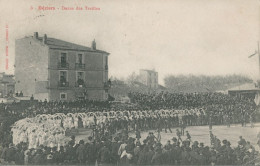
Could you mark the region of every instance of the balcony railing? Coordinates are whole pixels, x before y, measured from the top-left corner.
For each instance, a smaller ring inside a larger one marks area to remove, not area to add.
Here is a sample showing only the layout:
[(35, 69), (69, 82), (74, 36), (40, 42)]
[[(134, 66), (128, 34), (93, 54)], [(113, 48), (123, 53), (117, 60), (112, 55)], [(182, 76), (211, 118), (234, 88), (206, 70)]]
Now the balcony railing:
[(65, 81), (59, 81), (58, 84), (59, 87), (69, 87), (69, 82)]
[(69, 64), (65, 62), (61, 62), (63, 63), (59, 62), (58, 64), (58, 68), (61, 69), (68, 69), (69, 68)]
[(75, 65), (76, 69), (85, 69), (85, 64), (80, 63), (76, 63)]
[(83, 82), (76, 82), (75, 85), (75, 87), (80, 87), (81, 88), (85, 87), (85, 83)]

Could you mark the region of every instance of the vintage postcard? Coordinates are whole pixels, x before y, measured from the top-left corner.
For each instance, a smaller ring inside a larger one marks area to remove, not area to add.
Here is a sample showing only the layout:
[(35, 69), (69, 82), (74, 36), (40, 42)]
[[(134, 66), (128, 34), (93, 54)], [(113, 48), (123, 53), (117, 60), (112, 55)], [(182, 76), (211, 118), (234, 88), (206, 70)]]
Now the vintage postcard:
[(0, 165), (260, 165), (260, 36), (260, 0), (253, 0), (115, 0), (107, 1), (101, 0), (0, 0)]

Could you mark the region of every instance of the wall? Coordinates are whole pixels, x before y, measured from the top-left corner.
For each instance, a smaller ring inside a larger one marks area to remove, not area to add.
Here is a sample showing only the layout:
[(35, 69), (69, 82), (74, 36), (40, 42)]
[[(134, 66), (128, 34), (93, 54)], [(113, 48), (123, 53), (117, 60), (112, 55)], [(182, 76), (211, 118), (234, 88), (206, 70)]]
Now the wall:
[(140, 82), (149, 87), (153, 89), (157, 89), (158, 87), (158, 73), (154, 71), (146, 70), (140, 70)]
[(15, 91), (23, 91), (24, 96), (30, 96), (35, 93), (35, 82), (40, 81), (47, 81), (48, 77), (48, 47), (39, 41), (31, 37), (25, 37), (27, 38), (17, 39), (15, 43), (15, 80), (16, 82)]
[[(58, 88), (59, 74), (60, 71), (63, 70), (67, 71), (67, 80), (69, 83), (69, 87), (63, 89), (67, 92), (68, 100), (75, 100), (76, 96), (78, 96), (75, 91), (85, 91), (85, 88), (75, 88), (76, 82), (76, 71), (84, 71), (85, 75), (84, 77), (87, 90), (92, 89), (91, 92), (94, 88), (98, 94), (91, 93), (88, 97), (104, 100), (104, 82), (107, 82), (108, 76), (108, 71), (105, 71), (105, 55), (100, 53), (88, 52), (76, 51), (60, 50), (50, 49), (49, 68), (49, 84), (48, 86), (52, 92), (50, 96), (50, 100), (59, 100), (60, 96), (59, 96), (61, 88)], [(60, 60), (60, 56), (63, 52), (67, 54), (67, 62), (69, 65), (69, 69), (58, 69), (58, 64)], [(84, 56), (83, 60), (83, 64), (85, 64), (85, 69), (76, 69), (77, 56), (80, 52)]]

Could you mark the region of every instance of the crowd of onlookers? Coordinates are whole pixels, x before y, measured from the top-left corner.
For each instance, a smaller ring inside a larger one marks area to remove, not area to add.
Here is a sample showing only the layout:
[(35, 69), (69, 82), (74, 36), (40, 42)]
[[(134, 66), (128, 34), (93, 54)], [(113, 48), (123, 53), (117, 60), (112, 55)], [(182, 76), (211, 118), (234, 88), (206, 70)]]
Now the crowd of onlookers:
[(231, 147), (231, 143), (227, 140), (220, 140), (210, 132), (210, 139), (211, 145), (206, 145), (195, 140), (187, 133), (186, 138), (183, 135), (181, 141), (179, 137), (174, 137), (165, 144), (160, 143), (160, 138), (155, 136), (151, 131), (148, 136), (140, 141), (140, 135), (136, 135), (137, 138), (129, 137), (127, 131), (122, 131), (114, 136), (102, 137), (99, 139), (95, 139), (89, 135), (88, 141), (84, 142), (82, 139), (77, 143), (73, 135), (67, 145), (58, 147), (47, 147), (41, 145), (35, 149), (28, 149), (27, 143), (21, 143), (16, 146), (12, 144), (7, 144), (0, 150), (2, 164), (37, 165), (46, 164), (64, 164), (69, 165), (74, 164), (89, 164), (93, 165), (97, 163), (99, 164), (122, 165), (201, 165), (209, 165), (213, 164), (218, 165), (253, 165), (256, 160), (258, 153), (250, 143), (240, 136), (237, 147)]
[[(250, 118), (253, 120), (258, 121), (258, 117), (255, 116), (256, 112), (256, 105), (253, 98), (242, 96), (233, 96), (221, 93), (172, 93), (162, 92), (158, 94), (128, 93), (132, 103), (135, 103), (146, 109), (179, 109), (186, 110), (184, 109), (202, 108), (205, 110), (207, 115), (213, 120), (215, 124), (223, 124), (224, 121), (229, 121), (229, 123), (243, 123), (250, 122)], [(255, 119), (251, 118), (257, 117)]]
[(140, 93), (128, 93), (132, 103), (137, 103), (143, 107), (145, 107), (149, 109), (161, 109), (165, 108), (182, 109), (198, 107), (204, 107), (210, 105), (221, 105), (225, 106), (240, 105), (245, 105), (250, 108), (251, 107), (255, 106), (254, 99), (243, 96), (233, 96), (226, 94), (214, 92), (215, 93), (174, 93), (163, 92), (159, 93), (152, 93), (148, 94)]
[[(233, 123), (242, 123), (243, 127), (247, 122), (259, 121), (256, 110), (254, 99), (241, 96), (232, 96), (220, 93), (200, 93), (184, 94), (161, 92), (163, 93), (153, 94), (129, 93), (131, 104), (116, 104), (105, 101), (92, 101), (84, 100), (60, 102), (54, 101), (33, 101), (26, 104), (19, 103), (5, 104), (0, 102), (0, 142), (3, 146), (2, 150), (6, 161), (8, 161), (8, 154), (15, 155), (15, 162), (20, 163), (29, 162), (27, 163), (38, 164), (46, 160), (50, 163), (73, 163), (74, 161), (92, 163), (97, 161), (103, 163), (113, 163), (117, 162), (122, 163), (147, 164), (184, 164), (186, 165), (195, 163), (199, 165), (206, 164), (213, 162), (217, 164), (240, 164), (252, 159), (252, 151), (248, 153), (248, 143), (240, 145), (236, 148), (231, 148), (229, 144), (225, 140), (222, 144), (217, 141), (218, 147), (211, 148), (207, 147), (196, 147), (196, 145), (189, 145), (196, 143), (191, 141), (179, 143), (174, 141), (163, 146), (158, 142), (149, 143), (149, 137), (142, 143), (135, 143), (132, 138), (125, 138), (115, 137), (115, 139), (107, 138), (104, 140), (97, 140), (91, 139), (86, 143), (82, 142), (78, 144), (69, 144), (65, 147), (58, 148), (40, 147), (37, 149), (26, 149), (27, 145), (24, 143), (14, 147), (11, 143), (12, 138), (10, 133), (11, 125), (18, 120), (27, 117), (33, 117), (39, 114), (72, 113), (87, 112), (106, 111), (161, 110), (159, 109), (172, 110), (190, 110), (198, 108), (205, 110), (205, 115), (198, 116), (195, 114), (188, 114), (183, 117), (182, 121), (187, 125), (213, 125), (224, 124), (229, 125)], [(155, 125), (152, 118), (146, 118), (136, 123), (145, 128)], [(118, 148), (125, 145), (127, 155), (121, 158), (118, 154)], [(178, 127), (178, 124), (169, 126), (165, 126), (166, 122), (177, 117), (163, 118), (162, 126), (166, 128), (174, 127)], [(158, 127), (152, 127), (153, 129)]]

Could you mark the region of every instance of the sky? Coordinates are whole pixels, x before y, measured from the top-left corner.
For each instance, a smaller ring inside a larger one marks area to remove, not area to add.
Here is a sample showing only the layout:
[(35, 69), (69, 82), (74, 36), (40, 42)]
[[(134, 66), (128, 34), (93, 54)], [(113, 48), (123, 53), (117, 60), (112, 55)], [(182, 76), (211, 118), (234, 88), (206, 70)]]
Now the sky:
[[(140, 69), (153, 69), (159, 72), (159, 83), (163, 84), (164, 77), (171, 75), (187, 74), (202, 75), (216, 75), (239, 74), (246, 75), (255, 80), (260, 77), (258, 66), (258, 60), (257, 56), (250, 58), (247, 57), (254, 53), (257, 48), (257, 43), (260, 38), (260, 4), (259, 0), (166, 0), (112, 0), (108, 1), (98, 0), (0, 0), (0, 72), (5, 72), (9, 74), (14, 74), (15, 40), (27, 36), (33, 35), (34, 32), (38, 32), (40, 37), (47, 33), (47, 36), (71, 42), (82, 45), (90, 46), (94, 38), (97, 44), (97, 48), (109, 52), (109, 75), (115, 77), (124, 78), (133, 72), (138, 74)], [(60, 10), (64, 7), (93, 7), (100, 8), (100, 10)], [(57, 10), (38, 10), (38, 6), (55, 7)], [(6, 31), (8, 31), (8, 43), (6, 40)], [(8, 46), (8, 58), (6, 55), (6, 46)], [(8, 69), (6, 69), (6, 59), (8, 59)]]

